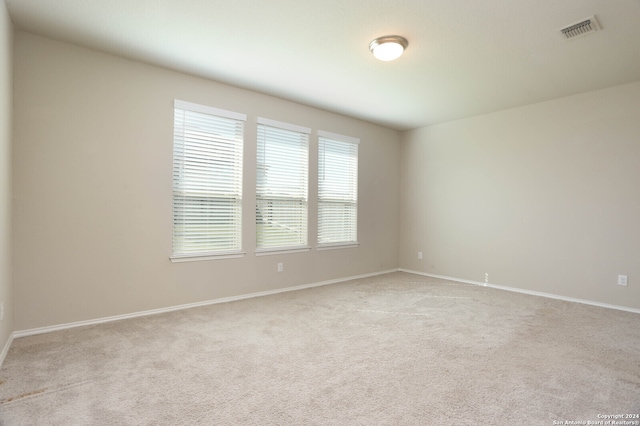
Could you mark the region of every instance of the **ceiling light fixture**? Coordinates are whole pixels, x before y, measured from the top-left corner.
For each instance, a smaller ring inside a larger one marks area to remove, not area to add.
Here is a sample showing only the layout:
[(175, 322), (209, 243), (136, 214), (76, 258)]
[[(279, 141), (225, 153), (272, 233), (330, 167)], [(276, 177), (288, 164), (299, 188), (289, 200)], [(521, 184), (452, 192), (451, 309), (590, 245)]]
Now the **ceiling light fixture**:
[(403, 37), (395, 35), (389, 35), (376, 38), (369, 44), (369, 48), (376, 58), (382, 61), (391, 61), (396, 59), (401, 56), (408, 45), (408, 41)]

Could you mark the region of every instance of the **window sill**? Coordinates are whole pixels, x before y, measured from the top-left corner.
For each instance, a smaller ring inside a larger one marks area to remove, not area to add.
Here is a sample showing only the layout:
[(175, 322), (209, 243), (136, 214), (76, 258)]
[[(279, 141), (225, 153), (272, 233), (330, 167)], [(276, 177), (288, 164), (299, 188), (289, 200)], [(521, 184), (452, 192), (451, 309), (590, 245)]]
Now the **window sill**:
[(306, 252), (310, 251), (311, 247), (305, 246), (300, 247), (281, 248), (267, 249), (259, 249), (255, 251), (255, 255), (258, 256), (276, 255), (283, 254), (299, 253)]
[(172, 263), (192, 262), (197, 261), (216, 260), (227, 259), (240, 258), (245, 256), (246, 252), (225, 252), (227, 253), (211, 254), (191, 255), (175, 256), (171, 256), (170, 259)]
[(315, 248), (319, 251), (329, 250), (344, 249), (351, 248), (355, 248), (359, 247), (360, 243), (358, 242), (350, 242), (346, 243), (336, 243), (319, 245)]

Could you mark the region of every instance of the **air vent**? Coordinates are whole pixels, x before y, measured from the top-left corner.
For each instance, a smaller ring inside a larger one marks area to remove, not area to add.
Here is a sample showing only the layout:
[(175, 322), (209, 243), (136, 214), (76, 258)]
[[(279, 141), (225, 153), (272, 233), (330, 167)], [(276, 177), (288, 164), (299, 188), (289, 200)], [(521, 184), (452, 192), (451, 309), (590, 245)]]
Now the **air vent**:
[(566, 27), (560, 30), (566, 39), (571, 39), (581, 37), (592, 33), (600, 29), (595, 17), (596, 16), (592, 16), (579, 22)]

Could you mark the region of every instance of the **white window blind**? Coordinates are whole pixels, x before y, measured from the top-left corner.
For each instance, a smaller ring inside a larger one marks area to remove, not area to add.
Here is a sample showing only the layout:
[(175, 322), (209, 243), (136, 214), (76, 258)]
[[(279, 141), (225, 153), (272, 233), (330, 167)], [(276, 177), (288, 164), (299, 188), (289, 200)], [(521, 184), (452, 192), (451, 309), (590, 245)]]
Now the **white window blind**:
[(358, 146), (358, 139), (326, 132), (318, 131), (319, 150), (318, 165), (318, 244), (326, 245), (356, 242), (357, 238)]
[(184, 257), (239, 252), (241, 248), (241, 234), (243, 134), (245, 115), (176, 100), (174, 104), (173, 196), (173, 257)]
[(307, 246), (308, 194), (308, 149), (310, 129), (260, 118), (258, 122), (257, 147), (256, 224), (257, 239), (256, 243), (258, 249), (291, 248)]

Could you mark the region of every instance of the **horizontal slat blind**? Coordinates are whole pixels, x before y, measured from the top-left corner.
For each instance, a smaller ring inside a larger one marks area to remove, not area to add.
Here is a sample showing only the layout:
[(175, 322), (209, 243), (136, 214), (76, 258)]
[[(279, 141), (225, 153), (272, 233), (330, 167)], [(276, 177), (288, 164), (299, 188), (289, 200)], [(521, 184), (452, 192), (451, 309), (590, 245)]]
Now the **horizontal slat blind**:
[(173, 256), (190, 256), (236, 252), (241, 249), (241, 230), (243, 141), (244, 115), (218, 110), (176, 100), (174, 108), (173, 199)]
[(287, 248), (307, 246), (308, 194), (308, 132), (303, 127), (295, 131), (296, 126), (286, 125), (279, 126), (276, 122), (261, 120), (258, 125), (257, 146), (256, 224), (258, 249)]
[(357, 139), (326, 133), (319, 132), (318, 183), (318, 244), (325, 244), (357, 242), (357, 202), (358, 180), (358, 143)]

